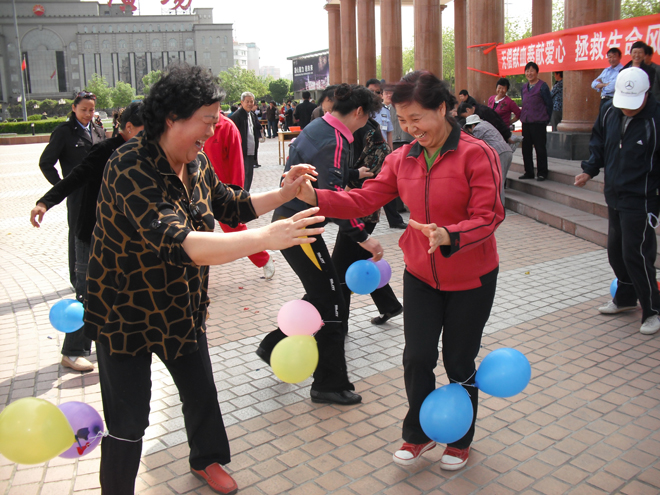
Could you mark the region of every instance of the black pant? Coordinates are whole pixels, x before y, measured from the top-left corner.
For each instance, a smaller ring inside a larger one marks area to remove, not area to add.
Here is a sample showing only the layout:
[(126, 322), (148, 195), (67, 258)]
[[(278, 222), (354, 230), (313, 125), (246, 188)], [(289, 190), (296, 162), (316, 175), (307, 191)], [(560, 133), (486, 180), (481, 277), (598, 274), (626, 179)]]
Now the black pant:
[[(75, 268), (76, 272), (76, 299), (83, 304), (86, 297), (86, 276), (91, 244), (88, 242), (84, 242), (76, 237), (75, 242), (76, 264)], [(89, 356), (91, 353), (91, 340), (84, 335), (84, 326), (78, 330), (65, 335), (61, 353), (66, 356), (74, 357), (81, 356)]]
[[(656, 271), (654, 265), (656, 258), (657, 241), (654, 229), (650, 226), (646, 211), (623, 211), (608, 207), (609, 222), (607, 250), (609, 262), (618, 280), (618, 287), (613, 302), (619, 306), (635, 306), (639, 298), (642, 309), (642, 323), (650, 316), (660, 314), (660, 296), (656, 280)], [(654, 215), (658, 216), (658, 206), (651, 209)]]
[(474, 436), (479, 391), (473, 386), (475, 378), (475, 359), (479, 353), (482, 333), (491, 311), (496, 288), (496, 280), (474, 289), (462, 291), (443, 291), (437, 290), (405, 271), (404, 276), (404, 325), (405, 347), (403, 356), (404, 378), (409, 406), (409, 410), (403, 422), (403, 440), (410, 443), (421, 444), (430, 441), (420, 426), (419, 414), (423, 401), (436, 387), (435, 368), (438, 362), (438, 343), (442, 333), (442, 356), (444, 367), (450, 382), (462, 383), (470, 396), (474, 411), (472, 425), (464, 437), (449, 446), (461, 449), (469, 447)]
[[(344, 347), (344, 330), (348, 317), (348, 309), (343, 297), (337, 272), (322, 236), (318, 235), (314, 243), (300, 246), (295, 246), (281, 251), (283, 255), (300, 279), (306, 292), (303, 299), (314, 305), (319, 312), (324, 324), (315, 336), (319, 352), (319, 362), (313, 377), (312, 389), (321, 392), (337, 392), (354, 389), (348, 378)], [(286, 337), (279, 329), (268, 334), (259, 345), (269, 354), (278, 342)], [(302, 246), (309, 246), (306, 253)]]
[[(139, 440), (134, 443), (109, 437), (102, 439), (100, 481), (103, 495), (133, 495), (135, 482), (139, 466), (144, 432), (148, 424), (151, 389), (151, 365), (152, 357), (151, 353), (135, 356), (111, 354), (105, 346), (97, 342), (96, 346), (98, 359), (100, 382), (105, 420), (109, 434), (127, 440)], [(191, 468), (201, 470), (214, 463), (226, 464), (230, 462), (230, 449), (221, 414), (205, 334), (200, 334), (198, 340), (198, 351), (169, 361), (163, 361), (171, 375), (179, 392), (190, 451), (189, 460)]]
[(67, 197), (67, 218), (69, 230), (68, 231), (68, 258), (70, 281), (72, 287), (76, 288), (76, 260), (75, 247), (77, 223), (80, 209), (80, 205), (82, 201), (82, 196), (80, 191), (76, 191)]
[[(372, 257), (371, 253), (361, 247), (346, 234), (339, 232), (336, 241), (332, 256), (332, 260), (338, 273), (346, 306), (350, 309), (351, 290), (347, 286), (345, 280), (345, 275), (347, 270), (354, 261), (369, 259)], [(393, 313), (401, 309), (401, 305), (389, 284), (388, 284), (374, 291), (370, 294), (380, 314)], [(371, 234), (377, 224), (370, 222), (365, 222), (365, 231)], [(348, 322), (346, 322), (345, 333), (348, 331)]]
[(278, 120), (269, 120), (267, 125), (268, 135), (269, 138), (273, 137), (277, 137), (278, 133)]
[(533, 147), (536, 151), (538, 176), (547, 177), (548, 173), (547, 148), (546, 146), (547, 136), (546, 123), (522, 123), (522, 130), (523, 139), (522, 146), (522, 150), (525, 174), (534, 177)]
[(247, 192), (250, 190), (253, 179), (254, 171), (254, 165), (257, 163), (255, 155), (251, 156), (247, 155), (249, 156), (244, 156), (244, 161), (245, 177), (244, 188)]

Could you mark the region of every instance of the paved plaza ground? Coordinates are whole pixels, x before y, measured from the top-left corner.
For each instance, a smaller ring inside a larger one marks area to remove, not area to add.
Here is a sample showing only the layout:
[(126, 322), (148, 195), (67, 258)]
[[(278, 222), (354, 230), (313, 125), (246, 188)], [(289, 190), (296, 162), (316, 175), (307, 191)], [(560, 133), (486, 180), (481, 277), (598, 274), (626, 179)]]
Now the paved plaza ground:
[[(401, 423), (407, 408), (401, 363), (403, 345), (402, 316), (381, 327), (369, 324), (376, 311), (369, 296), (354, 296), (346, 346), (349, 374), (364, 402), (350, 407), (312, 404), (309, 398), (310, 379), (296, 386), (280, 382), (254, 353), (261, 336), (276, 327), (276, 314), (283, 303), (303, 296), (302, 286), (279, 252), (273, 253), (277, 272), (271, 282), (245, 258), (211, 270), (208, 334), (218, 393), (234, 456), (227, 469), (237, 479), (240, 494), (344, 495), (491, 494), (660, 494), (660, 336), (640, 335), (641, 310), (617, 316), (601, 316), (595, 308), (609, 300), (609, 285), (613, 277), (604, 248), (508, 211), (507, 218), (496, 233), (501, 262), (497, 293), (479, 359), (499, 347), (513, 347), (523, 352), (532, 364), (532, 381), (524, 392), (507, 400), (481, 394), (475, 440), (467, 467), (457, 472), (444, 472), (437, 465), (443, 448), (432, 449), (411, 469), (394, 465), (391, 454), (401, 445)], [(0, 146), (0, 405), (0, 409), (21, 397), (36, 396), (57, 404), (81, 400), (102, 411), (98, 372), (80, 374), (59, 366), (62, 335), (52, 328), (48, 320), (49, 309), (56, 301), (73, 296), (68, 282), (66, 209), (63, 204), (48, 212), (41, 229), (30, 227), (29, 213), (36, 200), (50, 187), (36, 164), (44, 145)], [(153, 367), (151, 413), (135, 492), (148, 495), (213, 493), (189, 473), (188, 450), (179, 399), (170, 376), (156, 359)], [(98, 493), (99, 449), (78, 460), (57, 459), (35, 466), (16, 465), (0, 456), (0, 494), (45, 494)], [(402, 231), (388, 228), (385, 220), (375, 230), (394, 272), (391, 286), (401, 299), (403, 262), (397, 243)], [(253, 193), (274, 187), (283, 167), (277, 164), (277, 141), (270, 140), (261, 147), (261, 168), (255, 170)], [(437, 369), (439, 386), (448, 383), (441, 364)], [(333, 245), (336, 228), (329, 227), (325, 238)], [(258, 227), (270, 221), (269, 214), (252, 223)]]

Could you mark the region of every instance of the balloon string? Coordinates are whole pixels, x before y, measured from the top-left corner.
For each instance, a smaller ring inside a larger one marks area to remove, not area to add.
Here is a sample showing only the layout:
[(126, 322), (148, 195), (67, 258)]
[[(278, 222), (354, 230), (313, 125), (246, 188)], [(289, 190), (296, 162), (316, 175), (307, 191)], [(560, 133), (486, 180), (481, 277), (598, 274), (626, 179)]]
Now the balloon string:
[(136, 443), (134, 442), (139, 442), (141, 441), (143, 437), (139, 439), (135, 440), (126, 439), (122, 438), (112, 435), (106, 430), (107, 431), (99, 432), (90, 440), (93, 441), (100, 437), (110, 437), (114, 439), (122, 441)]
[[(449, 378), (450, 382), (456, 383), (461, 385), (464, 387), (472, 387), (477, 388), (476, 384), (472, 383), (466, 383), (471, 380), (474, 375), (475, 377), (476, 371), (476, 369), (466, 380), (462, 382)], [(469, 391), (466, 391), (470, 397), (471, 397)]]

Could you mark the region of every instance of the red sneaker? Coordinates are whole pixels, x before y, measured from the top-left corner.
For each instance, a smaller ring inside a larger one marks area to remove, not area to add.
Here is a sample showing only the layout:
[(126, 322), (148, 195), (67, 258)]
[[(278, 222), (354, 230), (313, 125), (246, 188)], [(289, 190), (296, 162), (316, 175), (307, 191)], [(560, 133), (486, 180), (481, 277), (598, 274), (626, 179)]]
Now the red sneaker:
[(406, 466), (414, 464), (424, 452), (433, 449), (436, 445), (436, 441), (430, 441), (423, 444), (413, 444), (405, 442), (401, 448), (393, 454), (393, 459), (395, 463)]
[(465, 449), (459, 449), (451, 447), (447, 447), (444, 452), (440, 462), (441, 469), (451, 471), (459, 470), (467, 464), (469, 453), (469, 447)]
[(217, 463), (215, 463), (208, 466), (203, 470), (196, 470), (191, 468), (191, 473), (202, 481), (205, 481), (212, 490), (218, 493), (226, 495), (231, 495), (237, 493), (238, 489), (237, 485), (233, 478)]

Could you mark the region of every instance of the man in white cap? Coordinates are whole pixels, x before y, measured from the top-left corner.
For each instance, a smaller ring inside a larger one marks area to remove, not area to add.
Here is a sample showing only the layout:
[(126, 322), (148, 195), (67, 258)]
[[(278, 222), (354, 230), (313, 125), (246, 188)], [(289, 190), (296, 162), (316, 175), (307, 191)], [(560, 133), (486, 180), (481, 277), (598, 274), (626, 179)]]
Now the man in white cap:
[(604, 191), (609, 213), (608, 248), (609, 262), (618, 280), (618, 287), (613, 301), (597, 309), (603, 314), (613, 314), (636, 309), (638, 299), (642, 308), (641, 333), (647, 335), (660, 331), (660, 296), (656, 279), (655, 263), (657, 250), (655, 229), (658, 225), (660, 206), (660, 106), (649, 90), (650, 85), (647, 73), (639, 68), (633, 67), (621, 70), (617, 78), (613, 100), (601, 106), (599, 117), (594, 125), (590, 142), (590, 159), (582, 162), (583, 173), (576, 176), (575, 185), (582, 187), (603, 168), (605, 169)]
[(511, 147), (504, 139), (499, 131), (490, 123), (482, 120), (476, 113), (467, 116), (464, 129), (475, 137), (484, 141), (494, 149), (498, 154), (500, 159), (502, 174), (501, 199), (504, 204), (504, 190), (507, 174), (512, 161), (513, 152)]

